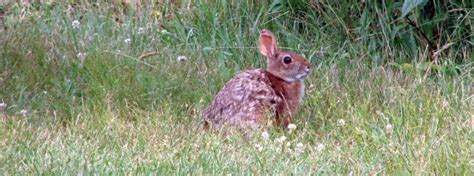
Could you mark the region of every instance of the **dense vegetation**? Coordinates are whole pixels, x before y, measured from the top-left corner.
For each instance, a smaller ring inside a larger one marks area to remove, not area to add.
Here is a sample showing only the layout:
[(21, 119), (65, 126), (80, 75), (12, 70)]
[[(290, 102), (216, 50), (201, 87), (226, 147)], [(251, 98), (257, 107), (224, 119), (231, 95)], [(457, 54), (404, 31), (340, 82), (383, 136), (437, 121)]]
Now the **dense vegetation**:
[[(125, 174), (138, 173), (217, 174), (240, 173), (273, 174), (377, 174), (447, 174), (472, 175), (473, 88), (472, 77), (474, 14), (472, 1), (458, 0), (438, 0), (415, 4), (410, 8), (398, 1), (293, 1), (289, 0), (257, 1), (194, 1), (188, 0), (176, 1), (158, 0), (151, 2), (133, 2), (71, 1), (67, 2), (41, 1), (27, 3), (7, 2), (0, 3), (0, 136), (0, 172), (8, 174), (71, 174), (84, 173)], [(295, 121), (296, 129), (288, 131), (273, 127), (270, 122), (247, 138), (231, 129), (223, 129), (225, 134), (201, 131), (200, 114), (220, 88), (238, 71), (250, 68), (264, 67), (266, 62), (257, 49), (258, 31), (265, 28), (272, 30), (285, 48), (305, 55), (314, 64), (314, 70), (306, 81), (306, 96)]]

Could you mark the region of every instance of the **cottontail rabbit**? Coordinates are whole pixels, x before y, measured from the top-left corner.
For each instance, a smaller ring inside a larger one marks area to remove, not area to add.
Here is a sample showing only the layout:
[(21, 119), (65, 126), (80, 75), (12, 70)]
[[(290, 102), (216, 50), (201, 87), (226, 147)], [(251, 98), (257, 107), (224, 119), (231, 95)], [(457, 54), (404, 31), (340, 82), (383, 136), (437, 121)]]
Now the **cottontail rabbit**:
[(304, 93), (304, 83), (303, 78), (307, 76), (310, 72), (310, 63), (303, 57), (295, 53), (286, 51), (282, 51), (278, 48), (276, 39), (270, 30), (262, 30), (260, 33), (260, 53), (267, 57), (267, 69), (260, 69), (246, 70), (239, 73), (226, 83), (216, 96), (212, 102), (203, 113), (204, 122), (205, 127), (211, 126), (215, 128), (226, 124), (246, 128), (250, 127), (253, 128), (257, 127), (264, 122), (265, 113), (270, 113), (275, 119), (275, 123), (281, 126), (287, 127), (296, 111)]

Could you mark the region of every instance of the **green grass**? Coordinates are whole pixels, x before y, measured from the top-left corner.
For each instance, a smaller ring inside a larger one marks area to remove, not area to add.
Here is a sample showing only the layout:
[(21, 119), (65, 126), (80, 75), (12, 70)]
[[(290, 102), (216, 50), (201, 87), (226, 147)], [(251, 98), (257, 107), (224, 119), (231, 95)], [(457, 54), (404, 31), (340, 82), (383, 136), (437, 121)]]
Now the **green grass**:
[[(175, 4), (166, 2), (135, 11), (105, 3), (95, 6), (88, 4), (78, 4), (73, 12), (69, 12), (65, 4), (21, 6), (12, 3), (2, 6), (6, 14), (3, 19), (7, 29), (0, 34), (0, 100), (8, 105), (0, 114), (0, 173), (25, 175), (38, 174), (45, 175), (94, 174), (214, 174), (332, 174), (409, 174), (472, 175), (472, 131), (473, 127), (472, 54), (443, 54), (444, 61), (438, 65), (425, 65), (426, 51), (423, 47), (403, 49), (414, 44), (412, 40), (402, 45), (391, 39), (398, 34), (387, 27), (386, 33), (360, 29), (350, 34), (359, 39), (354, 41), (341, 30), (354, 28), (346, 19), (332, 20), (344, 16), (338, 7), (327, 6), (330, 10), (321, 14), (311, 11), (304, 15), (273, 12), (271, 4), (248, 1), (229, 2), (225, 1), (197, 2), (183, 1)], [(295, 120), (296, 130), (289, 132), (267, 124), (248, 137), (229, 129), (222, 129), (223, 133), (202, 131), (200, 114), (220, 88), (239, 70), (264, 66), (266, 60), (257, 53), (258, 30), (268, 28), (274, 31), (281, 45), (305, 55), (314, 64), (314, 70), (306, 81), (306, 96)], [(139, 59), (142, 54), (157, 51), (156, 55)], [(72, 28), (73, 20), (80, 20), (80, 28)], [(380, 18), (380, 25), (387, 25), (390, 19)], [(450, 62), (451, 58), (462, 58), (462, 63)], [(183, 62), (175, 60), (179, 56), (186, 56), (187, 60)], [(261, 134), (266, 131), (271, 135), (266, 141)], [(278, 142), (282, 135), (288, 138), (283, 142)], [(137, 31), (143, 27), (143, 34)]]

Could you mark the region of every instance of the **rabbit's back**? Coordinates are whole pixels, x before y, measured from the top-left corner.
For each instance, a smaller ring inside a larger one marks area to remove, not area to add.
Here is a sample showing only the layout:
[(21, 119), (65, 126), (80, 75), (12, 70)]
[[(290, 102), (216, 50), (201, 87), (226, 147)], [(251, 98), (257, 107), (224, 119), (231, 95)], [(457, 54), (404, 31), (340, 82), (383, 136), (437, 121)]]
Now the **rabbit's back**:
[(216, 96), (208, 108), (203, 112), (203, 116), (206, 123), (211, 123), (213, 127), (218, 127), (224, 124), (236, 125), (246, 127), (258, 126), (266, 112), (275, 113), (275, 106), (282, 100), (276, 94), (267, 75), (266, 71), (259, 69), (252, 70), (247, 70), (239, 73), (226, 83)]

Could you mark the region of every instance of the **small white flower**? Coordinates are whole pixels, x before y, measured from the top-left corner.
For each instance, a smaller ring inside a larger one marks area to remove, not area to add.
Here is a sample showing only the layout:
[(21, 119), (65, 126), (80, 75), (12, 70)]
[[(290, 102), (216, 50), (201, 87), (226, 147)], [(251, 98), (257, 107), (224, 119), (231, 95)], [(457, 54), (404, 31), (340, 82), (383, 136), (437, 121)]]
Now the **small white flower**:
[(295, 148), (295, 152), (296, 154), (300, 154), (304, 152), (304, 145), (302, 143), (298, 143)]
[(144, 28), (141, 27), (137, 29), (137, 34), (143, 34), (145, 32)]
[(263, 133), (262, 131), (262, 137), (264, 140), (268, 140), (270, 136), (268, 132), (264, 131)]
[(314, 91), (315, 91), (315, 87), (314, 84), (310, 84), (308, 88), (307, 89), (308, 93), (310, 93)]
[(343, 53), (341, 57), (344, 58), (350, 55), (348, 54), (350, 53)]
[(286, 137), (285, 136), (281, 136), (281, 137), (274, 140), (278, 143), (283, 143), (286, 139)]
[(287, 142), (286, 145), (286, 147), (290, 147), (291, 146), (291, 142)]
[(129, 38), (128, 38), (123, 41), (127, 44), (130, 44), (131, 43), (131, 39)]
[(345, 120), (343, 119), (338, 119), (337, 122), (337, 126), (340, 126), (341, 127), (345, 125)]
[(89, 35), (88, 37), (88, 41), (93, 41), (96, 37), (97, 33), (93, 34), (95, 35)]
[(83, 53), (81, 52), (76, 55), (78, 59), (82, 62), (84, 61), (86, 57), (86, 53)]
[(387, 124), (385, 128), (386, 132), (386, 133), (391, 134), (393, 133), (393, 125), (389, 123), (390, 124)]
[(321, 144), (318, 144), (315, 148), (316, 151), (319, 152), (323, 151), (325, 149), (325, 145), (320, 143)]
[(294, 130), (298, 127), (294, 124), (289, 124), (287, 127), (290, 131)]
[(73, 30), (74, 29), (79, 29), (81, 24), (78, 20), (74, 20), (72, 23)]
[(177, 57), (177, 61), (178, 61), (182, 62), (187, 60), (187, 57), (183, 55), (184, 56), (179, 56)]
[(255, 144), (255, 147), (258, 152), (261, 152), (263, 150), (263, 146), (259, 144)]
[(162, 29), (164, 30), (161, 30), (161, 34), (169, 34), (169, 33), (166, 29)]
[(79, 43), (80, 46), (83, 47), (87, 44), (82, 40), (80, 40)]
[(47, 91), (43, 91), (43, 94), (47, 94), (48, 92)]
[(0, 111), (3, 111), (7, 106), (7, 104), (3, 102), (1, 102), (0, 105)]
[(19, 113), (26, 117), (28, 113), (28, 111), (24, 109), (19, 112)]
[(442, 107), (443, 109), (447, 109), (449, 106), (449, 102), (445, 100), (443, 100), (442, 103)]

